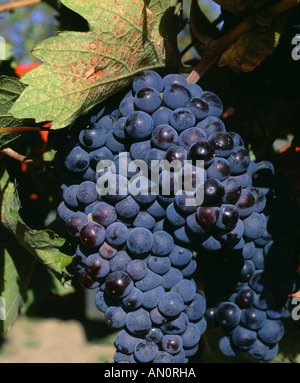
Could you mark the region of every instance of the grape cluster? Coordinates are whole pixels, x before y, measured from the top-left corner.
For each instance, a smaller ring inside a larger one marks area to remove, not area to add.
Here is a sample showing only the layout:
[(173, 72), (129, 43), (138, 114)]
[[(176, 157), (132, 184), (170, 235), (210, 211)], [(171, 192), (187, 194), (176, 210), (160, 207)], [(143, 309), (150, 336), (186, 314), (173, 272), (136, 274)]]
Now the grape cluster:
[[(220, 339), (219, 348), (224, 355), (235, 356), (242, 352), (246, 352), (255, 359), (266, 361), (272, 360), (278, 354), (278, 343), (284, 335), (284, 326), (281, 319), (290, 317), (290, 296), (298, 290), (296, 269), (300, 265), (296, 255), (296, 244), (288, 233), (289, 227), (285, 219), (291, 220), (292, 214), (288, 206), (286, 199), (276, 193), (276, 177), (273, 165), (267, 161), (263, 161), (254, 165), (248, 170), (252, 180), (252, 191), (261, 195), (258, 202), (261, 206), (267, 224), (263, 233), (249, 236), (246, 230), (244, 236), (246, 241), (241, 248), (230, 252), (222, 252), (222, 259), (218, 256), (208, 262), (202, 254), (202, 265), (207, 275), (203, 278), (212, 278), (210, 287), (207, 283), (207, 292), (208, 306), (205, 316), (207, 320), (208, 327), (213, 328), (217, 326), (222, 326), (225, 335)], [(246, 220), (251, 219), (253, 223), (253, 234), (260, 226), (260, 220), (252, 213)], [(221, 270), (217, 270), (218, 266)]]
[[(66, 170), (65, 181), (61, 186), (63, 199), (58, 208), (58, 215), (65, 222), (67, 231), (78, 243), (72, 262), (83, 287), (97, 289), (95, 305), (104, 314), (109, 327), (120, 330), (115, 340), (116, 351), (114, 362), (163, 363), (187, 362), (197, 351), (200, 339), (207, 326), (218, 317), (218, 323), (231, 330), (219, 346), (224, 350), (223, 342), (232, 343), (233, 333), (242, 330), (254, 333), (253, 324), (253, 302), (238, 306), (233, 296), (218, 294), (217, 299), (219, 303), (217, 314), (207, 305), (203, 292), (199, 292), (194, 278), (198, 262), (210, 293), (210, 261), (227, 251), (234, 259), (236, 252), (246, 254), (239, 265), (239, 279), (233, 279), (229, 291), (235, 291), (241, 302), (247, 299), (242, 290), (248, 282), (260, 306), (254, 306), (265, 315), (265, 272), (262, 258), (264, 254), (259, 249), (272, 253), (267, 228), (268, 218), (264, 213), (269, 189), (259, 186), (261, 171), (273, 171), (272, 164), (265, 162), (253, 163), (239, 134), (227, 131), (221, 117), (224, 105), (215, 93), (203, 90), (197, 84), (189, 84), (183, 76), (173, 73), (163, 77), (150, 69), (135, 77), (130, 91), (123, 96), (116, 109), (110, 104), (101, 105), (97, 114), (93, 114), (85, 124), (80, 123), (65, 140), (56, 157), (57, 165)], [(237, 333), (241, 345), (246, 335)], [(232, 304), (240, 317), (235, 319)], [(283, 334), (281, 330), (274, 343), (278, 342)], [(171, 166), (160, 167), (162, 160)], [(274, 309), (274, 322), (279, 323)], [(274, 333), (273, 327), (264, 332)], [(254, 253), (260, 254), (254, 262)], [(281, 262), (280, 254), (274, 258)], [(273, 260), (273, 256), (265, 255)], [(287, 287), (287, 295), (291, 290)]]

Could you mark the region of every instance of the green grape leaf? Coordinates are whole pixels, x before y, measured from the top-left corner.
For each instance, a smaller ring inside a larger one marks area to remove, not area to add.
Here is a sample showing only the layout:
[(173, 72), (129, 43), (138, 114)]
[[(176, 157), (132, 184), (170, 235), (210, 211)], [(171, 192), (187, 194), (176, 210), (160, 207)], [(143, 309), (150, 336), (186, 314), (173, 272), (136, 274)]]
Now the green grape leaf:
[(66, 277), (69, 277), (66, 267), (71, 263), (71, 257), (63, 252), (61, 250), (65, 243), (65, 239), (61, 238), (51, 230), (36, 230), (29, 228), (20, 216), (19, 211), (21, 206), (17, 192), (15, 183), (11, 181), (8, 173), (3, 167), (0, 171), (0, 207), (1, 225), (14, 235), (16, 241), (20, 245), (35, 257), (40, 262), (48, 267), (62, 283)]
[(265, 59), (271, 55), (278, 45), (287, 22), (288, 14), (282, 14), (274, 19), (270, 27), (263, 32), (253, 30), (239, 37), (239, 39), (228, 48), (222, 55), (219, 61), (219, 67), (227, 66), (237, 73), (242, 72), (251, 72), (261, 64)]
[(50, 293), (57, 296), (64, 296), (75, 293), (76, 290), (75, 287), (66, 284), (62, 285), (55, 276), (49, 269), (44, 267), (40, 262), (36, 262), (30, 281), (27, 291), (26, 298), (24, 302), (20, 308), (21, 315), (28, 315), (30, 316), (35, 315), (42, 305), (49, 294)]
[(0, 225), (0, 239), (1, 243), (0, 260), (0, 276), (1, 280), (0, 287), (0, 334), (7, 332), (11, 327), (17, 318), (20, 308), (26, 297), (27, 290), (36, 261), (32, 255), (23, 249), (15, 240), (15, 238), (2, 227)]
[[(62, 32), (39, 43), (32, 52), (43, 64), (25, 75), (21, 80), (28, 85), (10, 111), (15, 118), (33, 118), (38, 122), (52, 121), (52, 128), (57, 129), (65, 127), (73, 123), (79, 115), (85, 114), (91, 108), (129, 84), (137, 73), (147, 69), (163, 67), (165, 63), (166, 50), (164, 44), (165, 40), (160, 33), (162, 20), (166, 24), (178, 9), (174, 6), (175, 0), (148, 1), (138, 0), (113, 0), (106, 2), (99, 0), (62, 0), (63, 4), (83, 17), (89, 22), (90, 32)], [(170, 17), (164, 18), (170, 8), (171, 12)]]
[(9, 111), (22, 92), (24, 90), (25, 86), (18, 78), (5, 76), (0, 76), (0, 149), (2, 149), (18, 139), (23, 135), (20, 133), (1, 133), (1, 128), (14, 127), (19, 127), (24, 126), (25, 121), (16, 118), (11, 115)]

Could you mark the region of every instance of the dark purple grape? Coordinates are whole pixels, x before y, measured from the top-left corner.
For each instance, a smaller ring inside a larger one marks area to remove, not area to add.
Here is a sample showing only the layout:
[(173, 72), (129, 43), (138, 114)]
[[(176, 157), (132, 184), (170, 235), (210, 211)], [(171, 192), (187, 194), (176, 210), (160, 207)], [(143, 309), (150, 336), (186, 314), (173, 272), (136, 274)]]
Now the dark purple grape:
[(105, 230), (103, 226), (95, 222), (89, 222), (81, 228), (80, 233), (80, 239), (83, 244), (90, 248), (94, 248), (98, 247), (104, 242), (105, 238)]
[(207, 226), (200, 223), (199, 222), (196, 217), (196, 213), (195, 213), (188, 215), (188, 217), (186, 219), (186, 225), (190, 232), (194, 234), (200, 235), (205, 234), (208, 230)]
[(100, 161), (105, 160), (111, 160), (113, 159), (113, 155), (111, 151), (105, 147), (102, 147), (102, 148), (94, 150), (93, 151), (89, 153), (90, 162), (90, 166), (95, 170), (96, 170), (97, 165)]
[(223, 181), (227, 178), (229, 177), (231, 170), (230, 163), (225, 159), (221, 157), (214, 157), (213, 161), (209, 167), (207, 169), (207, 176), (210, 178), (214, 178), (220, 180), (218, 181)]
[(64, 164), (67, 170), (71, 172), (76, 174), (85, 172), (89, 166), (89, 155), (85, 150), (78, 146), (76, 146), (68, 153), (65, 159)]
[(220, 326), (224, 328), (233, 328), (239, 324), (241, 316), (241, 311), (239, 307), (234, 303), (228, 302), (222, 302), (218, 307), (216, 313), (216, 319)]
[(101, 147), (105, 144), (106, 140), (106, 133), (104, 129), (100, 129), (94, 128), (92, 129), (84, 129), (80, 132), (79, 137), (79, 141), (83, 148), (90, 151), (90, 150), (94, 150)]
[(154, 88), (150, 87), (147, 87), (139, 89), (135, 95), (134, 100), (135, 107), (137, 110), (141, 110), (147, 113), (151, 114), (161, 106), (161, 97), (159, 91)]
[(75, 184), (73, 184), (64, 189), (63, 194), (63, 198), (66, 205), (70, 208), (78, 209), (78, 203), (77, 194), (79, 187), (79, 185)]
[(165, 106), (171, 109), (184, 108), (189, 101), (191, 97), (191, 93), (190, 92), (186, 87), (181, 85), (177, 83), (172, 83), (171, 85), (167, 85), (164, 90), (163, 93), (163, 99)]
[(195, 213), (197, 209), (197, 207), (195, 204), (195, 197), (194, 193), (182, 191), (180, 191), (175, 195), (174, 205), (177, 211), (181, 214), (186, 216), (190, 214)]
[(150, 87), (155, 88), (158, 92), (162, 92), (163, 88), (163, 81), (159, 74), (154, 71), (150, 70), (145, 70), (140, 74), (135, 77), (133, 81), (132, 88), (134, 92), (138, 92), (139, 89), (146, 87)]
[(183, 341), (181, 336), (177, 335), (166, 335), (162, 338), (161, 345), (162, 349), (167, 352), (171, 354), (175, 354), (179, 353), (183, 346)]
[(187, 88), (189, 88), (189, 84), (184, 76), (179, 74), (169, 74), (163, 77), (163, 83), (164, 89), (168, 87), (167, 86), (174, 84), (178, 84), (183, 86)]
[(264, 193), (260, 189), (251, 187), (251, 189), (250, 189), (255, 198), (255, 205), (254, 212), (256, 212), (260, 213), (265, 209), (266, 203), (266, 197)]
[(243, 282), (248, 282), (255, 271), (255, 267), (253, 262), (250, 260), (245, 260), (242, 268), (240, 271), (240, 281)]
[(203, 206), (199, 206), (197, 209), (196, 215), (197, 219), (201, 224), (211, 226), (209, 225), (214, 225), (217, 221), (219, 217), (219, 207)]
[(120, 271), (115, 271), (108, 275), (105, 282), (105, 289), (109, 296), (113, 297), (114, 298), (122, 298), (129, 294), (131, 291), (133, 287), (133, 282), (132, 280), (127, 273), (124, 272), (119, 270)]
[(158, 148), (153, 148), (151, 149), (150, 149), (146, 156), (144, 161), (145, 161), (147, 165), (149, 170), (152, 171), (152, 170), (156, 165), (157, 167), (159, 163), (165, 159), (166, 152), (164, 150), (156, 149)]
[(170, 146), (174, 146), (177, 145), (178, 141), (178, 134), (174, 128), (169, 125), (165, 124), (156, 127), (153, 132), (151, 142), (153, 146), (161, 150), (167, 150)]
[(244, 225), (242, 220), (240, 219), (238, 219), (237, 223), (233, 229), (225, 230), (224, 234), (222, 234), (220, 235), (220, 239), (225, 242), (230, 244), (238, 243), (242, 237), (244, 233)]
[(223, 122), (223, 121), (216, 117), (212, 116), (208, 116), (203, 120), (199, 122), (196, 126), (202, 129), (203, 129), (206, 134), (207, 138), (208, 138), (213, 134), (217, 132), (225, 132), (226, 130), (225, 126)]
[(222, 186), (221, 182), (215, 179), (211, 178), (212, 179), (207, 179), (204, 184), (204, 198), (203, 205), (206, 206), (216, 206), (220, 205), (225, 193), (224, 191), (224, 187)]
[(173, 161), (180, 161), (182, 165), (185, 163), (183, 162), (187, 160), (187, 151), (183, 148), (179, 146), (172, 146), (167, 150), (165, 159), (169, 162), (171, 163)]
[(218, 238), (214, 235), (209, 235), (209, 232), (200, 243), (202, 248), (203, 248), (208, 251), (217, 251), (222, 249), (222, 244)]
[(147, 154), (151, 148), (151, 141), (149, 140), (145, 140), (147, 141), (137, 142), (132, 144), (130, 148), (130, 154), (132, 159), (134, 160), (138, 159), (145, 160)]
[(115, 256), (117, 252), (117, 248), (111, 245), (106, 242), (104, 242), (101, 246), (99, 250), (99, 252), (102, 257), (106, 259), (110, 259), (114, 257)]
[(156, 127), (160, 125), (167, 124), (169, 124), (170, 116), (170, 115), (172, 112), (172, 110), (166, 107), (162, 106), (154, 112), (151, 116), (152, 119), (154, 123), (155, 128)]
[(207, 327), (210, 328), (215, 328), (217, 326), (217, 322), (216, 317), (217, 307), (210, 307), (206, 309), (204, 316), (207, 322)]
[(228, 178), (222, 182), (222, 184), (224, 188), (225, 194), (223, 198), (223, 202), (226, 203), (235, 204), (238, 200), (240, 196), (242, 188), (240, 184), (237, 179), (233, 177)]
[(253, 304), (254, 300), (254, 293), (252, 289), (246, 287), (238, 291), (237, 295), (236, 296), (236, 301), (239, 306), (239, 307), (244, 308), (250, 307)]
[(237, 207), (239, 214), (242, 219), (247, 217), (254, 211), (255, 205), (255, 197), (251, 191), (250, 189), (242, 189), (241, 194), (239, 199), (235, 205)]
[(235, 132), (227, 132), (232, 138), (234, 142), (234, 144), (235, 148), (237, 146), (242, 146), (243, 148), (244, 144), (243, 140), (240, 135)]
[(77, 193), (77, 199), (80, 204), (84, 206), (88, 205), (96, 201), (98, 196), (97, 189), (94, 180), (92, 181), (84, 181), (79, 185)]
[(75, 208), (71, 208), (66, 205), (64, 201), (62, 201), (59, 205), (57, 209), (57, 212), (59, 217), (62, 221), (66, 223), (70, 216), (76, 212), (76, 210)]
[(203, 90), (202, 89), (198, 84), (192, 83), (188, 83), (188, 88), (190, 91), (192, 95), (192, 97), (199, 97), (203, 94)]
[(70, 235), (77, 238), (80, 236), (80, 231), (82, 227), (86, 224), (87, 224), (87, 215), (81, 212), (77, 212), (72, 214), (71, 214), (66, 224), (67, 230)]
[(252, 186), (252, 180), (251, 176), (247, 173), (245, 171), (245, 173), (238, 175), (231, 176), (234, 178), (239, 182), (242, 188), (242, 189), (247, 188), (251, 188)]
[(125, 139), (125, 133), (124, 129), (125, 127), (126, 117), (121, 117), (115, 124), (114, 126), (113, 133), (116, 139), (123, 140)]
[(176, 166), (175, 172), (171, 167), (170, 171), (166, 170), (164, 170), (160, 173), (159, 178), (159, 190), (160, 190), (159, 194), (163, 196), (172, 197), (180, 190), (181, 190), (181, 186), (179, 182), (180, 181), (179, 177), (178, 166)]
[(206, 100), (204, 101), (208, 104), (209, 110), (208, 115), (211, 116), (220, 117), (222, 114), (223, 110), (223, 106), (222, 102), (218, 96), (214, 93), (210, 91), (204, 91), (201, 95), (201, 99)]
[(207, 141), (202, 141), (194, 143), (192, 146), (190, 146), (188, 153), (189, 158), (194, 162), (195, 161), (204, 161), (204, 166), (208, 166), (213, 162), (214, 150), (213, 146)]
[(92, 217), (94, 221), (98, 223), (104, 227), (106, 227), (115, 222), (117, 218), (117, 214), (115, 208), (107, 203), (102, 201), (94, 205), (92, 212)]
[(187, 150), (195, 143), (201, 141), (205, 141), (206, 139), (206, 134), (203, 129), (196, 127), (190, 127), (182, 132), (179, 136), (178, 140), (178, 144)]
[(194, 126), (196, 121), (194, 114), (188, 109), (186, 108), (177, 108), (170, 114), (170, 118), (169, 122), (171, 126), (175, 128), (178, 132), (184, 131), (184, 130)]
[(110, 270), (110, 268), (109, 261), (102, 258), (99, 253), (95, 253), (97, 254), (92, 254), (87, 257), (86, 262), (85, 269), (88, 274), (94, 278), (97, 279), (103, 278), (107, 276)]
[(209, 108), (208, 103), (207, 105), (206, 101), (199, 97), (195, 97), (191, 99), (186, 106), (186, 108), (190, 110), (195, 116), (198, 121), (201, 120), (202, 120), (208, 116)]
[(250, 162), (250, 158), (249, 153), (245, 148), (241, 146), (236, 146), (238, 147), (234, 147), (232, 152), (228, 158), (229, 159), (227, 159), (230, 165), (232, 175), (233, 174), (241, 174), (245, 172), (249, 166)]
[(134, 111), (126, 118), (125, 125), (125, 134), (131, 139), (135, 141), (142, 141), (147, 140), (151, 136), (154, 126), (153, 120), (151, 118), (146, 112), (140, 111)]
[(211, 135), (208, 140), (211, 145), (213, 146), (215, 153), (216, 156), (221, 157), (225, 157), (223, 158), (229, 157), (233, 150), (234, 144), (232, 137), (226, 132), (218, 132)]
[(94, 280), (86, 271), (83, 267), (79, 272), (78, 274), (79, 278), (79, 281), (82, 286), (89, 289), (93, 289), (98, 287), (99, 286), (99, 282)]
[(222, 204), (219, 211), (219, 216), (217, 222), (216, 221), (216, 226), (221, 229), (226, 229), (234, 227), (237, 223), (239, 216), (237, 208), (233, 205), (227, 204)]
[[(126, 97), (120, 102), (119, 109), (121, 116), (126, 117), (135, 110), (134, 99), (134, 97), (130, 96), (131, 97)], [(117, 133), (116, 137), (121, 138), (123, 138), (118, 135)], [(115, 132), (115, 129), (114, 130)]]

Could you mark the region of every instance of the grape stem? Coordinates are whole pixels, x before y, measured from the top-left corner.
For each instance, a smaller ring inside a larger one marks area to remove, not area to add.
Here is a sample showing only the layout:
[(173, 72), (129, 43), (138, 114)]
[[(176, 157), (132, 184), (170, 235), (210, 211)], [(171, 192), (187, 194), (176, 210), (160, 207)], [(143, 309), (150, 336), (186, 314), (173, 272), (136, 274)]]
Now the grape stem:
[(43, 161), (34, 159), (30, 159), (25, 156), (18, 153), (12, 149), (10, 148), (5, 148), (0, 151), (0, 153), (4, 154), (20, 162), (33, 165), (42, 166), (40, 165), (49, 166), (54, 166), (53, 161)]
[(18, 1), (12, 1), (9, 3), (4, 4), (0, 6), (0, 12), (4, 12), (19, 8), (20, 7), (35, 4), (39, 3), (43, 0), (22, 0)]
[(209, 45), (213, 40), (213, 38), (207, 36), (200, 32), (199, 28), (197, 26), (197, 21), (195, 16), (197, 11), (198, 3), (198, 1), (196, 0), (192, 0), (190, 10), (190, 26), (191, 30), (195, 37), (199, 42), (205, 46)]
[(197, 83), (203, 75), (217, 60), (220, 55), (233, 43), (242, 35), (252, 30), (257, 25), (269, 25), (272, 19), (276, 16), (294, 7), (299, 6), (299, 0), (282, 0), (277, 3), (259, 12), (250, 15), (229, 32), (225, 34), (217, 40), (214, 41), (209, 44), (204, 51), (202, 56), (199, 62), (187, 78), (188, 83)]
[(4, 128), (0, 128), (0, 134), (11, 133), (32, 132), (39, 131), (47, 131), (51, 130), (49, 128), (31, 127), (6, 127)]

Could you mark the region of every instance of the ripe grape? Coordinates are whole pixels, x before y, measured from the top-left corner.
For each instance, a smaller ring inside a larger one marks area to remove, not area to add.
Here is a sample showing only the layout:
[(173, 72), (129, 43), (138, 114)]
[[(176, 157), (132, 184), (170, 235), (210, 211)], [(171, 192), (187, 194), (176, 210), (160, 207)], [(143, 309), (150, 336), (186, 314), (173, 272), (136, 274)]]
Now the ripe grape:
[(234, 144), (232, 137), (226, 132), (217, 132), (209, 136), (208, 141), (213, 147), (215, 152), (215, 155), (219, 157), (223, 157), (225, 158), (229, 157), (233, 150)]
[(69, 217), (66, 223), (66, 227), (69, 234), (72, 236), (77, 238), (80, 237), (80, 231), (82, 227), (86, 224), (87, 224), (87, 215), (81, 212), (75, 212), (77, 213), (72, 213)]
[(170, 115), (169, 120), (169, 124), (173, 127), (179, 132), (181, 132), (191, 127), (195, 126), (196, 119), (194, 114), (187, 108), (176, 108)]
[[(146, 112), (140, 111), (135, 111), (130, 114), (127, 118), (125, 124), (125, 132), (129, 138), (134, 139), (132, 140), (142, 141), (147, 139), (151, 136), (154, 126), (153, 120), (151, 118)], [(122, 149), (118, 152), (123, 151)]]
[(111, 297), (116, 298), (120, 298), (124, 297), (130, 293), (133, 288), (133, 282), (127, 273), (126, 273), (122, 271), (115, 271), (113, 272), (107, 276), (105, 283), (105, 289), (106, 291)]
[(96, 279), (100, 279), (105, 277), (109, 274), (110, 268), (109, 261), (108, 261), (101, 257), (99, 253), (95, 253), (97, 254), (92, 254), (88, 256), (85, 262), (85, 268), (88, 274)]
[(161, 97), (159, 91), (158, 92), (155, 88), (149, 87), (145, 87), (140, 89), (136, 92), (134, 99), (134, 103), (136, 110), (140, 110), (150, 114), (154, 112), (156, 110), (161, 106)]
[(204, 166), (207, 167), (213, 162), (214, 152), (214, 148), (208, 141), (204, 140), (203, 141), (199, 141), (191, 145), (189, 148), (188, 156), (193, 162), (193, 163), (197, 165), (197, 161), (204, 161)]
[[(187, 103), (186, 108), (190, 110), (195, 117), (197, 121), (202, 120), (208, 116), (209, 108), (208, 104), (207, 103), (203, 98), (202, 100), (202, 94), (200, 99), (200, 97), (197, 97), (191, 98), (189, 102)], [(195, 124), (191, 125), (192, 126)]]
[(205, 141), (207, 136), (204, 130), (200, 128), (196, 127), (191, 127), (182, 131), (179, 136), (178, 141), (179, 146), (180, 146), (189, 151), (190, 147), (194, 144), (201, 141)]
[(161, 77), (155, 71), (149, 70), (145, 70), (144, 72), (136, 76), (134, 80), (133, 81), (132, 87), (134, 92), (136, 93), (140, 89), (146, 87), (151, 87), (155, 89), (159, 92), (162, 92), (163, 88), (163, 81)]
[(187, 104), (191, 98), (191, 94), (189, 90), (184, 86), (183, 86), (178, 83), (173, 83), (170, 85), (165, 86), (163, 93), (163, 101), (166, 107), (167, 107), (174, 110), (178, 108), (184, 108)]
[(167, 124), (160, 124), (153, 130), (151, 142), (157, 148), (161, 150), (165, 150), (172, 146), (176, 146), (176, 145), (178, 141), (178, 134), (174, 128)]
[(131, 334), (136, 335), (146, 334), (149, 330), (151, 327), (151, 321), (149, 312), (142, 308), (137, 309), (139, 310), (133, 311), (128, 313), (126, 317), (126, 327)]
[(80, 239), (82, 243), (88, 247), (92, 248), (96, 248), (100, 246), (104, 242), (105, 238), (105, 231), (104, 227), (95, 222), (88, 222), (81, 228), (80, 233)]

